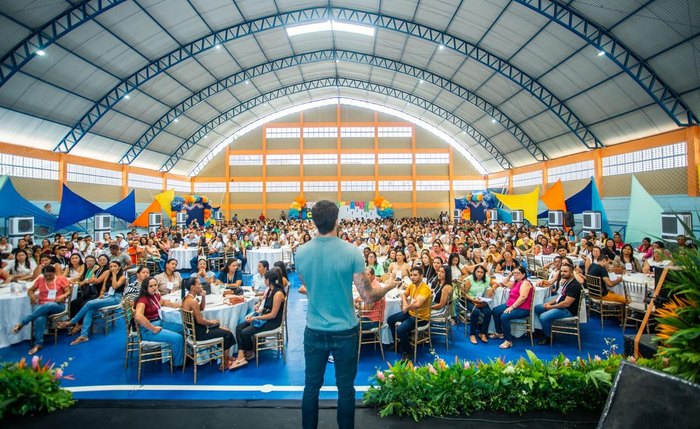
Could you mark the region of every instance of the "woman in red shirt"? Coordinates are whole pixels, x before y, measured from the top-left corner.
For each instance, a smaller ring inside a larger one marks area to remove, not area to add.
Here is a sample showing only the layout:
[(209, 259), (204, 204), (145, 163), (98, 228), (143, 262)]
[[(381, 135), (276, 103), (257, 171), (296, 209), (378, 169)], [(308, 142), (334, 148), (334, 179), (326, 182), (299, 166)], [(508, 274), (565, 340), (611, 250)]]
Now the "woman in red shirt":
[(146, 341), (163, 342), (170, 344), (175, 366), (182, 366), (184, 361), (184, 352), (183, 325), (162, 321), (161, 308), (165, 307), (179, 308), (179, 304), (162, 299), (158, 291), (158, 281), (153, 277), (148, 277), (143, 281), (139, 295), (135, 303), (134, 319), (137, 323), (141, 333), (142, 340)]
[[(63, 312), (66, 307), (65, 303), (71, 292), (71, 288), (67, 278), (60, 276), (56, 276), (56, 271), (54, 265), (48, 265), (43, 268), (43, 275), (37, 278), (34, 284), (27, 292), (31, 303), (34, 307), (34, 311), (22, 319), (21, 322), (14, 326), (11, 332), (16, 335), (24, 326), (30, 324), (33, 320), (34, 338), (35, 343), (28, 353), (32, 355), (36, 353), (43, 348), (43, 341), (44, 333), (47, 324), (48, 316)], [(38, 296), (35, 294), (38, 290)]]

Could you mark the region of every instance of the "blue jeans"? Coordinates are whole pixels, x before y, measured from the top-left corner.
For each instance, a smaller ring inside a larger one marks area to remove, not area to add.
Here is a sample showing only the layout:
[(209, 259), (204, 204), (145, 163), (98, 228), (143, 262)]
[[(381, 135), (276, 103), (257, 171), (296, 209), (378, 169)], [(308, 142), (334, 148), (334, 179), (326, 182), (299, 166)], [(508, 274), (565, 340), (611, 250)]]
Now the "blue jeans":
[(506, 304), (502, 304), (492, 309), (492, 310), (496, 332), (503, 334), (506, 341), (512, 342), (513, 340), (510, 324), (511, 320), (524, 319), (529, 316), (529, 311), (519, 308), (514, 309), (509, 313), (504, 312), (507, 308)]
[(359, 339), (359, 327), (341, 331), (321, 331), (306, 327), (304, 334), (305, 376), (305, 384), (302, 402), (302, 427), (306, 429), (314, 429), (318, 427), (318, 409), (319, 391), (323, 384), (325, 371), (329, 355), (333, 354), (336, 377), (336, 385), (338, 389), (337, 424), (340, 429), (349, 428), (354, 428), (355, 398), (354, 380), (357, 372)]
[[(491, 320), (492, 316), (492, 309), (487, 305), (478, 308), (475, 304), (468, 300), (467, 304), (468, 310), (471, 311), (469, 326), (470, 335), (487, 334)], [(481, 331), (478, 330), (478, 323), (480, 316), (483, 316)]]
[(45, 332), (47, 326), (48, 316), (59, 313), (65, 310), (66, 306), (67, 305), (53, 302), (50, 302), (36, 306), (34, 310), (31, 314), (24, 317), (21, 321), (21, 325), (27, 325), (34, 321), (34, 337), (35, 345), (43, 345), (44, 332)]
[(157, 334), (144, 327), (140, 326), (142, 341), (164, 342), (169, 344), (173, 355), (173, 362), (175, 366), (181, 366), (184, 362), (184, 350), (183, 327), (181, 324), (166, 322), (160, 320), (151, 322), (152, 325), (164, 328)]
[[(389, 326), (391, 333), (394, 338), (398, 335), (399, 343), (399, 349), (404, 354), (412, 353), (412, 350), (410, 342), (410, 335), (415, 326), (415, 317), (410, 315), (408, 312), (400, 312), (394, 314), (387, 319), (387, 323)], [(421, 326), (427, 324), (427, 321), (419, 320), (418, 325)], [(401, 322), (398, 328), (395, 326), (397, 322)]]
[(543, 304), (539, 304), (534, 307), (535, 312), (539, 317), (544, 335), (548, 337), (551, 336), (551, 325), (554, 320), (570, 317), (572, 317), (572, 315), (568, 309), (554, 309), (546, 310)]
[(80, 335), (87, 338), (89, 335), (91, 326), (93, 321), (94, 313), (101, 308), (120, 304), (123, 296), (115, 293), (114, 295), (96, 299), (87, 302), (75, 316), (69, 321), (73, 324), (83, 321)]

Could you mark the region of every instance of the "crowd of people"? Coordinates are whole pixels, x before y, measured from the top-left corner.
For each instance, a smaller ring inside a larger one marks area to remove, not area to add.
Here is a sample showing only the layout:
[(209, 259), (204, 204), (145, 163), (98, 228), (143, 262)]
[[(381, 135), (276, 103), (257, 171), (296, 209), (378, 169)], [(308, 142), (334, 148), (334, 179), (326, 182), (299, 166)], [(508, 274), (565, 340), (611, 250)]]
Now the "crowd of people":
[[(389, 327), (400, 339), (402, 352), (407, 356), (407, 339), (415, 319), (421, 324), (437, 313), (456, 310), (456, 304), (446, 309), (448, 300), (461, 301), (471, 314), (469, 340), (472, 344), (503, 338), (502, 348), (512, 347), (510, 320), (526, 317), (532, 310), (538, 315), (545, 331), (542, 343), (547, 343), (551, 320), (573, 314), (578, 305), (586, 274), (600, 277), (604, 285), (605, 299), (622, 302), (626, 298), (610, 290), (622, 279), (610, 280), (609, 272), (650, 272), (654, 268), (673, 264), (671, 255), (664, 242), (645, 239), (634, 246), (623, 241), (621, 234), (591, 233), (578, 237), (574, 233), (540, 226), (518, 227), (502, 223), (487, 224), (464, 221), (455, 223), (444, 217), (438, 218), (416, 218), (371, 220), (345, 219), (338, 223), (337, 236), (361, 251), (365, 265), (380, 284), (403, 284), (401, 313), (388, 316)], [(78, 288), (77, 297), (70, 302), (70, 319), (60, 325), (78, 336), (71, 344), (88, 342), (93, 318), (98, 309), (118, 304), (124, 296), (136, 300), (151, 296), (149, 285), (154, 282), (159, 297), (180, 290), (184, 299), (191, 288), (183, 276), (196, 279), (204, 292), (210, 292), (212, 283), (235, 289), (243, 284), (242, 272), (247, 264), (246, 251), (258, 247), (288, 247), (294, 254), (319, 234), (311, 220), (285, 219), (238, 219), (205, 227), (193, 225), (187, 228), (166, 227), (144, 234), (135, 230), (114, 235), (106, 234), (98, 240), (75, 233), (69, 236), (58, 234), (35, 245), (28, 236), (12, 247), (6, 237), (0, 237), (0, 251), (3, 261), (0, 278), (4, 282), (36, 280), (29, 294), (39, 307), (16, 326), (15, 331), (35, 319), (59, 312), (62, 302), (67, 300), (63, 284)], [(277, 280), (268, 278), (270, 263), (262, 260), (257, 267), (249, 267), (253, 273), (252, 286), (269, 307), (280, 299), (269, 300), (267, 282), (276, 285)], [(524, 266), (527, 256), (554, 255), (543, 279), (531, 280)], [(168, 257), (168, 251), (181, 246), (196, 247), (199, 255), (189, 267), (178, 267), (177, 260)], [(230, 361), (232, 367), (242, 366), (250, 357), (251, 320), (235, 334), (247, 351)], [(550, 286), (554, 298), (538, 306), (531, 304), (534, 286)], [(501, 287), (509, 288), (508, 298), (504, 305), (491, 308), (486, 301)], [(273, 261), (284, 293), (288, 283), (285, 263)], [(693, 241), (679, 235), (675, 247), (694, 247)], [(152, 332), (158, 330), (141, 312), (138, 320)], [(219, 270), (212, 268), (211, 261), (217, 258), (223, 261)], [(41, 335), (36, 335), (35, 353), (42, 346)], [(127, 270), (139, 266), (131, 279)], [(277, 318), (279, 311), (273, 316), (259, 316), (271, 320)], [(144, 303), (144, 311), (156, 314)], [(488, 331), (492, 319), (496, 330)], [(147, 261), (152, 261), (151, 270), (145, 267)], [(504, 279), (497, 283), (496, 275)]]

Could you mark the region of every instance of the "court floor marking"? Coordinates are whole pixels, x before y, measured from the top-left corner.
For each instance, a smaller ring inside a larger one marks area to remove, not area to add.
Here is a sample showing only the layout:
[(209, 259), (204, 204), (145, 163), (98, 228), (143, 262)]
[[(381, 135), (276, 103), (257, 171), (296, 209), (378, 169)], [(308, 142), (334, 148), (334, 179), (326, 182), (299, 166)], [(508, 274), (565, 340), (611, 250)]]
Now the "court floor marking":
[[(277, 392), (302, 392), (305, 386), (279, 386), (267, 384), (265, 385), (223, 385), (219, 386), (187, 385), (107, 385), (85, 386), (79, 386), (65, 387), (73, 393), (112, 391), (209, 391), (232, 392), (260, 392), (264, 393)], [(329, 392), (337, 392), (337, 386), (323, 386), (320, 391)], [(355, 386), (356, 391), (364, 392), (368, 390), (370, 386)]]

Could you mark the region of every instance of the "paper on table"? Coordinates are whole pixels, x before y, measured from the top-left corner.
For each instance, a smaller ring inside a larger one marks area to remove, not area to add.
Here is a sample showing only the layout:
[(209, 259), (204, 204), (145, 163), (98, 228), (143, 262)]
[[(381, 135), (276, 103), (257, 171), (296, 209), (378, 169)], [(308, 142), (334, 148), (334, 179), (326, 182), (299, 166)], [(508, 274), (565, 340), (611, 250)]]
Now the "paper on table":
[(485, 303), (488, 303), (492, 301), (493, 299), (493, 298), (483, 296), (478, 298), (480, 299), (479, 300)]
[(616, 281), (618, 277), (616, 273), (613, 272), (609, 272), (608, 274), (611, 281)]

